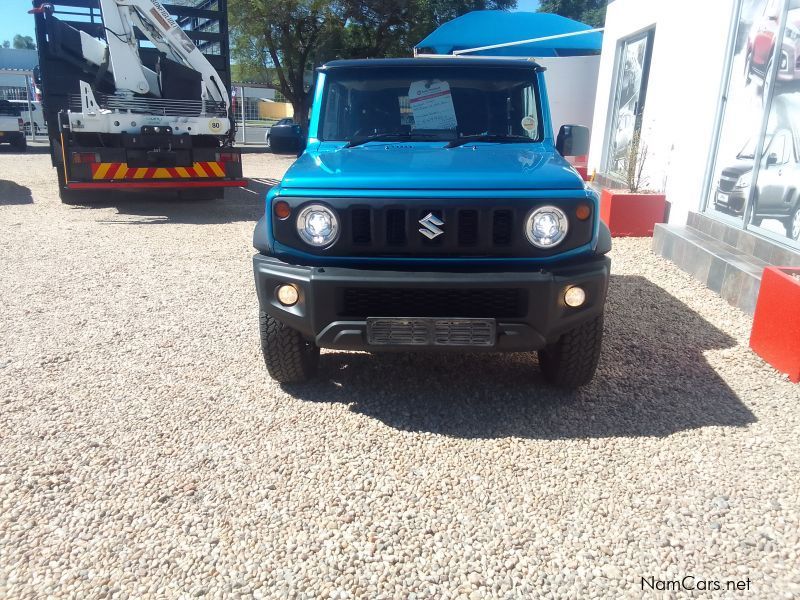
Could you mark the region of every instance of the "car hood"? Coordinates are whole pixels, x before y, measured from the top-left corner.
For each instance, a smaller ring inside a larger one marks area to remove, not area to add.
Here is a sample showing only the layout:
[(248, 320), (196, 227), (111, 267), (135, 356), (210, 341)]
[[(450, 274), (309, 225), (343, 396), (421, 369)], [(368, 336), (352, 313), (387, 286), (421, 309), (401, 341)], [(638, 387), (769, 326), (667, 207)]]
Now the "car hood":
[(309, 149), (292, 165), (283, 178), (281, 187), (288, 188), (389, 189), (458, 189), (481, 190), (544, 189), (550, 190), (583, 189), (583, 181), (565, 160), (553, 150), (527, 144), (472, 144), (448, 149), (439, 144), (414, 145), (391, 143), (374, 143), (351, 148), (317, 151)]
[(737, 178), (753, 170), (754, 161), (751, 159), (740, 159), (724, 168), (721, 173), (721, 176), (732, 178)]

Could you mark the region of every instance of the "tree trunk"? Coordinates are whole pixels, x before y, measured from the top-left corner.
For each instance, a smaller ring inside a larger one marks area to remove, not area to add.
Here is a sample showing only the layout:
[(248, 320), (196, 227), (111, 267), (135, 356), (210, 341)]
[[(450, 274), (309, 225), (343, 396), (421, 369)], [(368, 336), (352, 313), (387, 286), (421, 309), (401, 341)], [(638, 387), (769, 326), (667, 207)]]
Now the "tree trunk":
[(292, 102), (292, 105), (294, 113), (293, 117), (295, 122), (300, 125), (303, 130), (304, 134), (308, 132), (310, 97), (308, 94), (303, 94), (301, 98)]

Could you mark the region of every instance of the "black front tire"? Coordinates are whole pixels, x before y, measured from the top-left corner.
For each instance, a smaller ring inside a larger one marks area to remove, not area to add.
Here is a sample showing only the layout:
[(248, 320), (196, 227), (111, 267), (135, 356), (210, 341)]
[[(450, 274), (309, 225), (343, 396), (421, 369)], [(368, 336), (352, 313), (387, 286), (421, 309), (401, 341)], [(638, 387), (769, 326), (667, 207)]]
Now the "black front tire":
[(291, 328), (262, 311), (260, 311), (260, 329), (262, 352), (267, 369), (271, 377), (280, 383), (301, 383), (310, 380), (316, 373), (318, 365), (320, 352), (318, 347), (312, 343), (305, 340), (300, 332)]
[(20, 136), (11, 144), (14, 149), (23, 152), (27, 151), (27, 140), (24, 136)]
[(538, 352), (540, 368), (546, 380), (550, 383), (565, 389), (572, 389), (585, 385), (591, 381), (595, 373), (601, 352), (603, 332), (603, 316), (601, 315), (563, 334), (557, 342), (546, 347)]

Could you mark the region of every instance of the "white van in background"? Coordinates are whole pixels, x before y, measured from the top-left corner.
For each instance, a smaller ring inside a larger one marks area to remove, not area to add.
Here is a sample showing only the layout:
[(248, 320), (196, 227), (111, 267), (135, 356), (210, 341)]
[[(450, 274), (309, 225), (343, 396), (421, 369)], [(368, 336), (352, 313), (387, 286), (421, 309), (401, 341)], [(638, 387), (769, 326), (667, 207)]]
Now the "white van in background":
[(43, 113), (40, 101), (31, 101), (30, 103), (33, 114), (33, 119), (30, 118), (28, 108), (28, 100), (10, 100), (8, 101), (18, 107), (24, 122), (24, 130), (26, 135), (30, 135), (30, 122), (33, 121), (36, 135), (46, 135), (47, 131)]

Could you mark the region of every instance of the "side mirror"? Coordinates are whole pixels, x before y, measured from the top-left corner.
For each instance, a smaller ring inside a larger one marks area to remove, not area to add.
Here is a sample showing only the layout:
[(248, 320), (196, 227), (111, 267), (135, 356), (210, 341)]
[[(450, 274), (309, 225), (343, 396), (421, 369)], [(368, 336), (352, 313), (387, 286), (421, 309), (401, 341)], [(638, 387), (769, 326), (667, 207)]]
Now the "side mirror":
[(563, 125), (560, 129), (557, 137), (556, 146), (557, 151), (563, 156), (580, 156), (588, 154), (590, 133), (588, 128), (577, 125)]
[(766, 165), (767, 167), (775, 165), (779, 164), (778, 163), (778, 157), (776, 153), (770, 153), (767, 158)]

